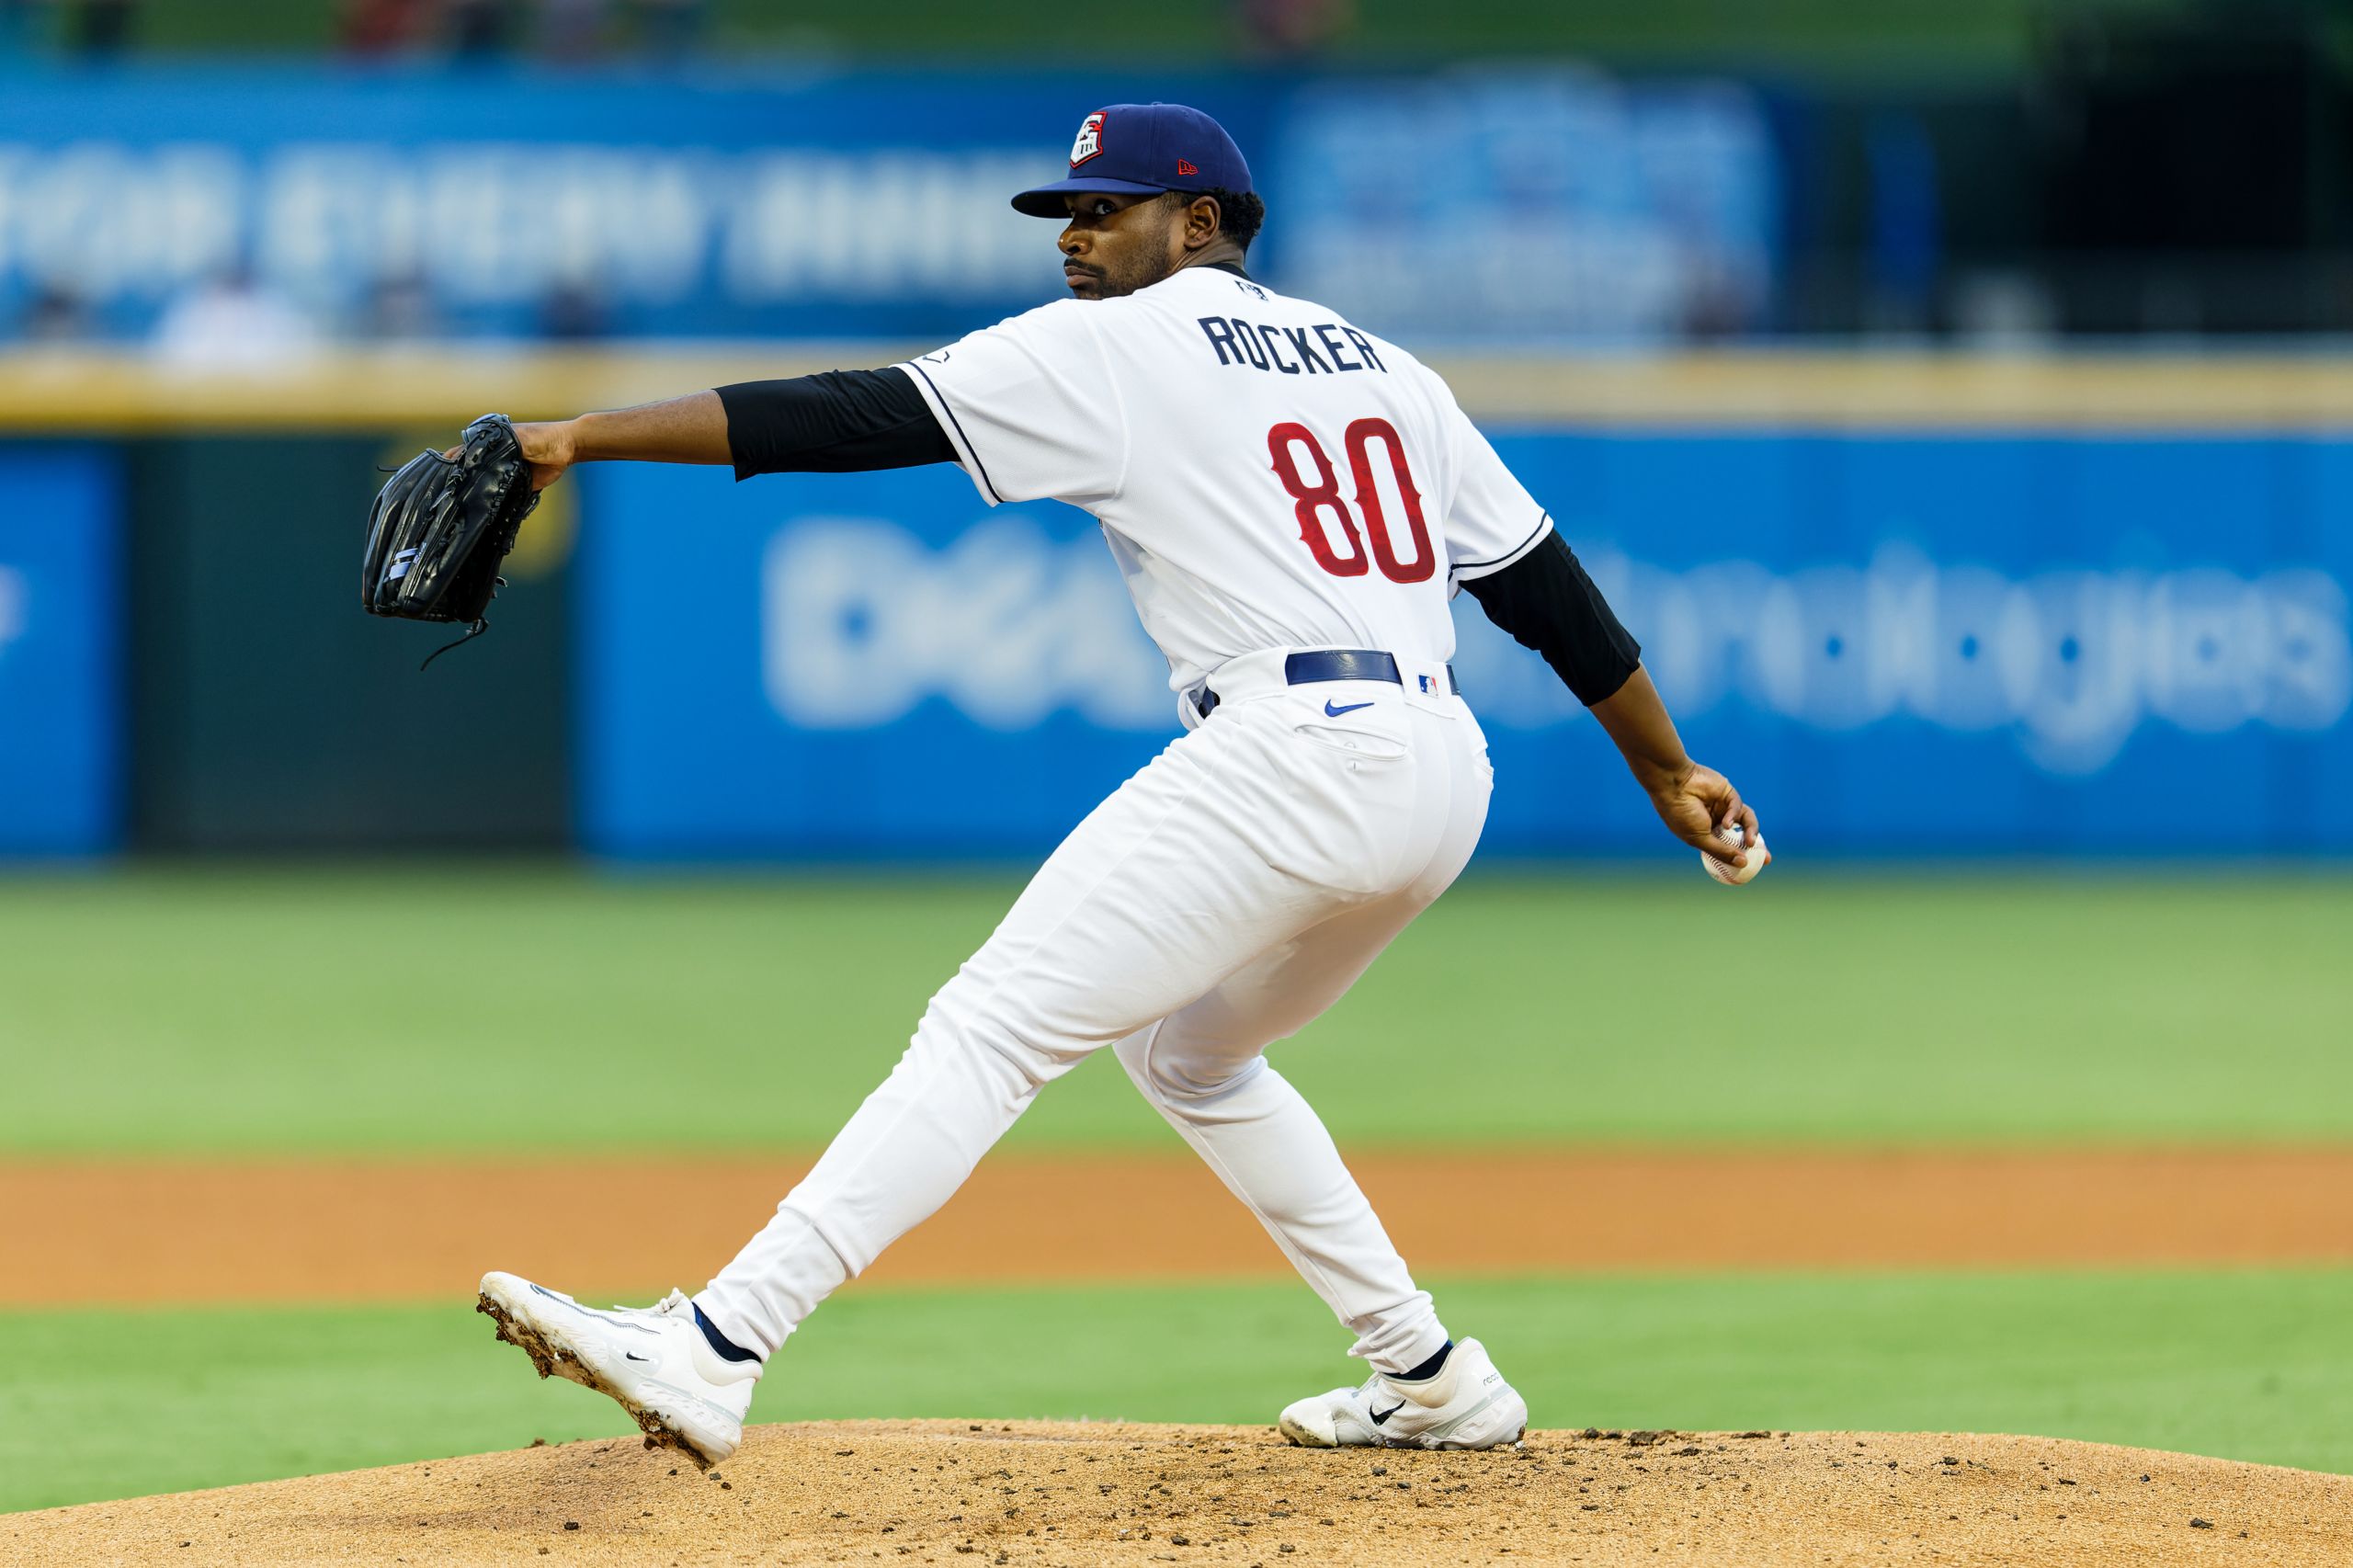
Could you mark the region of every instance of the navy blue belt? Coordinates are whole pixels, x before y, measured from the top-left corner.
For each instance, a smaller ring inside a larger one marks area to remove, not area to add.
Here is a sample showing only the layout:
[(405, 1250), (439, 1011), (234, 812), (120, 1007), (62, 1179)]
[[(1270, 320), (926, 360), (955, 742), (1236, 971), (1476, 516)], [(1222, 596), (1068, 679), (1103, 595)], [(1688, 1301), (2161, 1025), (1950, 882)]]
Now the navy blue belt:
[[(1339, 681), (1378, 681), (1403, 686), (1404, 679), (1394, 657), (1389, 652), (1374, 650), (1316, 650), (1288, 654), (1285, 665), (1286, 683), (1292, 686)], [(1216, 693), (1205, 687), (1194, 701), (1200, 717), (1206, 718), (1221, 702)], [(1450, 665), (1446, 668), (1449, 694), (1459, 695), (1459, 686)]]

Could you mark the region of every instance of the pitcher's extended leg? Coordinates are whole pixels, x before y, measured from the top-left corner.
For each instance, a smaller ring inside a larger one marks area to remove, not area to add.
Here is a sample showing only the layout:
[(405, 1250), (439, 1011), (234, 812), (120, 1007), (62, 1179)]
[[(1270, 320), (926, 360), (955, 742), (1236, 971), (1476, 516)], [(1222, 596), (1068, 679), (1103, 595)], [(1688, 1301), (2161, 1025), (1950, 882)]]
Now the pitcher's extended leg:
[(806, 1178), (695, 1302), (729, 1341), (766, 1357), (833, 1290), (950, 1197), (1042, 1087), (1090, 1052), (1188, 1003), (1241, 964), (1347, 901), (1329, 890), (1273, 866), (1258, 842), (1275, 811), (1260, 796), (1282, 783), (1254, 757), (1228, 756), (1246, 744), (1231, 723), (1188, 735), (1120, 789), (1056, 850), (985, 945), (935, 997), (897, 1067), (850, 1119)]

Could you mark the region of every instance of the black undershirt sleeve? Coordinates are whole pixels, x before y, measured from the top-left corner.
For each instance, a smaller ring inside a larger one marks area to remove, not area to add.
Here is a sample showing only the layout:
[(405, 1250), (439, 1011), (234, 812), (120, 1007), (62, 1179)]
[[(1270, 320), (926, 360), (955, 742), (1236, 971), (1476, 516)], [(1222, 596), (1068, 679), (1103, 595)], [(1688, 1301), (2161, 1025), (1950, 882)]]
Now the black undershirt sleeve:
[(1525, 556), (1506, 567), (1462, 585), (1479, 602), (1486, 617), (1525, 646), (1541, 654), (1581, 702), (1588, 708), (1614, 695), (1639, 666), (1641, 648), (1621, 625), (1563, 539), (1552, 531)]
[(896, 368), (875, 370), (835, 370), (801, 378), (737, 383), (715, 389), (726, 412), (731, 452), (738, 481), (763, 473), (795, 472), (860, 472), (955, 460), (955, 452), (910, 376)]

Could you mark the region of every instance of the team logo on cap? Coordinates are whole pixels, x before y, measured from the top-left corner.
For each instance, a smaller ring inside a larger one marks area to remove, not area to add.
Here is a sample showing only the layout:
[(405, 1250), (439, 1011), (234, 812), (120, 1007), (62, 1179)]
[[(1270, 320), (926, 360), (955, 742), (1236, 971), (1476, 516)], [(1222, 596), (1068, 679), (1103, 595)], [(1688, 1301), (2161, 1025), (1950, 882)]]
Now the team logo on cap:
[(1070, 166), (1074, 168), (1100, 153), (1103, 127), (1106, 117), (1103, 112), (1097, 110), (1086, 118), (1074, 142), (1070, 157)]

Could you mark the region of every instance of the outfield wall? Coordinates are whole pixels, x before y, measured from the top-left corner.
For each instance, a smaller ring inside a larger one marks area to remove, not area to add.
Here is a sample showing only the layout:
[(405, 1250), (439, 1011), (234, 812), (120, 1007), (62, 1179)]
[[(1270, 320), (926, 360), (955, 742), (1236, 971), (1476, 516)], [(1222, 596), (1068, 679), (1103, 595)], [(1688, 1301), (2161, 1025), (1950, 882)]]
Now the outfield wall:
[[(232, 379), (162, 375), (128, 358), (0, 364), (0, 847), (10, 853), (564, 845), (615, 858), (885, 859), (1033, 856), (1176, 732), (1174, 702), (1087, 517), (1054, 504), (987, 509), (953, 470), (731, 482), (722, 472), (604, 466), (555, 491), (527, 529), (488, 639), (419, 676), (432, 630), (367, 622), (350, 578), (373, 473), (488, 403), (543, 414), (829, 363), (882, 363), (902, 345), (681, 355), (400, 356)], [(1955, 361), (1746, 356), (1716, 359), (1440, 361), (1640, 635), (1695, 752), (1735, 772), (1791, 852), (2290, 855), (2353, 849), (2353, 823), (2335, 806), (2353, 779), (2353, 367), (2325, 360)], [(1646, 854), (1658, 835), (1596, 732), (1539, 663), (1487, 627), (1468, 597), (1457, 601), (1463, 686), (1488, 728), (1500, 780), (1489, 848), (1524, 856)]]

